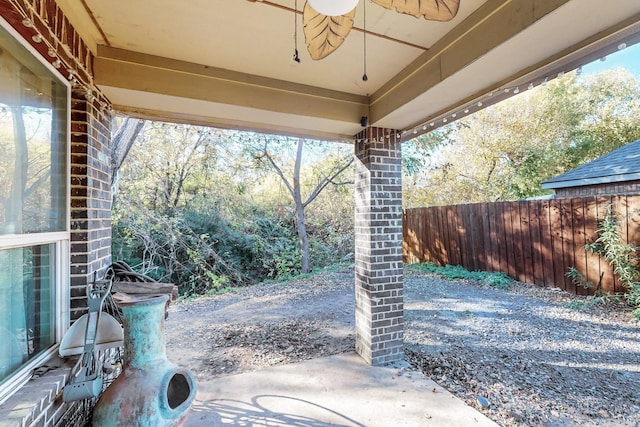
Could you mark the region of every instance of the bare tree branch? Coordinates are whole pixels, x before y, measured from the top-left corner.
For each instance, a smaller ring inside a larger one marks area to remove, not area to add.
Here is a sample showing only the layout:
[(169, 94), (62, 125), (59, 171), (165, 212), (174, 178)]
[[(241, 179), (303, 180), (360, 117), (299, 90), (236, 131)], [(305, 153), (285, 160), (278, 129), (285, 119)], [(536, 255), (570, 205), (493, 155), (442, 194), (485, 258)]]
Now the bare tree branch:
[(353, 156), (344, 164), (334, 168), (330, 176), (326, 176), (319, 181), (307, 199), (303, 203), (302, 196), (302, 187), (301, 176), (304, 141), (303, 139), (297, 139), (297, 143), (295, 159), (292, 176), (292, 183), (288, 180), (283, 171), (276, 163), (272, 156), (268, 153), (268, 146), (269, 140), (265, 137), (264, 146), (260, 159), (266, 158), (290, 193), (294, 203), (295, 223), (296, 231), (298, 235), (300, 252), (301, 268), (301, 273), (308, 273), (310, 270), (310, 250), (309, 240), (306, 228), (305, 213), (305, 208), (316, 199), (319, 194), (331, 183), (335, 183), (336, 178), (353, 163)]
[(263, 156), (267, 159), (274, 169), (287, 188), (291, 195), (291, 196), (295, 198), (295, 192), (293, 187), (284, 174), (280, 167), (276, 163), (271, 156), (268, 151), (268, 140), (266, 137), (263, 152)]
[(303, 204), (303, 207), (305, 207), (311, 203), (320, 193), (328, 184), (341, 185), (345, 183), (338, 183), (334, 182), (335, 177), (336, 178), (354, 162), (353, 156), (349, 161), (340, 168), (330, 177), (326, 177), (322, 180), (320, 182), (314, 189), (310, 195), (307, 199)]

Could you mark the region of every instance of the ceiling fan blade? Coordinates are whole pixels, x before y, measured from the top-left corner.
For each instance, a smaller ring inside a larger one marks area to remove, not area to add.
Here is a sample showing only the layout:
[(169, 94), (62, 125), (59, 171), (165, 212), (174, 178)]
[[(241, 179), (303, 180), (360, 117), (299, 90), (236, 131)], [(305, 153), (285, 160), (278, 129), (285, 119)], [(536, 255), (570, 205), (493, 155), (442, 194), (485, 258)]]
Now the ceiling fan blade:
[(426, 20), (444, 21), (448, 21), (454, 18), (458, 12), (460, 0), (370, 0), (373, 2), (387, 9), (395, 9), (398, 13), (408, 14), (417, 17), (423, 16)]
[(308, 51), (312, 59), (317, 60), (324, 58), (336, 50), (343, 42), (353, 26), (355, 14), (355, 9), (344, 15), (340, 16), (328, 16), (321, 14), (316, 11), (306, 1), (303, 14), (304, 29), (305, 39)]

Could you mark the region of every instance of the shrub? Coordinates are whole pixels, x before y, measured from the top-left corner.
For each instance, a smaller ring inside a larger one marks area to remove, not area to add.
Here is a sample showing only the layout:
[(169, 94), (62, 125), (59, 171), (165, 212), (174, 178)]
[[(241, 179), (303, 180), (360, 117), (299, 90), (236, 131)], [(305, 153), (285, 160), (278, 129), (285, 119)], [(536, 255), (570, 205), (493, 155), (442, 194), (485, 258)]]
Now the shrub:
[(254, 254), (259, 261), (255, 267), (260, 278), (270, 278), (291, 277), (300, 271), (300, 255), (297, 246), (297, 238), (293, 227), (287, 227), (285, 224), (276, 222), (266, 217), (258, 217), (255, 220), (252, 228), (246, 231), (251, 232), (255, 240)]
[(453, 266), (448, 264), (442, 267), (430, 262), (419, 264), (418, 267), (410, 266), (419, 271), (435, 274), (443, 278), (451, 280), (460, 279), (473, 281), (480, 284), (493, 287), (504, 290), (508, 290), (513, 280), (504, 273), (500, 272), (469, 271), (460, 266)]
[(114, 215), (112, 239), (114, 248), (113, 256), (128, 263), (133, 268), (157, 280), (176, 283), (183, 295), (202, 294), (229, 284), (244, 284), (252, 279), (243, 272), (243, 268), (251, 264), (253, 255), (251, 243), (249, 239), (231, 228), (212, 211), (194, 211), (187, 208), (179, 211), (165, 214), (137, 206), (128, 206)]
[[(137, 271), (145, 274), (159, 281), (176, 283), (183, 297), (214, 293), (229, 287), (239, 286), (266, 279), (288, 278), (299, 274), (301, 267), (297, 236), (292, 217), (285, 214), (271, 215), (258, 209), (234, 219), (233, 223), (222, 217), (217, 206), (204, 199), (194, 199), (184, 207), (161, 212), (150, 209), (138, 204), (122, 202), (119, 209), (114, 210), (112, 227), (112, 247), (113, 259), (124, 261)], [(328, 224), (316, 223), (309, 228), (310, 250), (314, 268), (319, 268), (353, 259), (352, 233), (339, 233)]]
[[(604, 217), (600, 222), (596, 231), (598, 238), (593, 242), (589, 243), (585, 246), (587, 250), (604, 258), (613, 268), (620, 281), (626, 290), (624, 296), (630, 306), (635, 308), (633, 312), (636, 318), (640, 319), (640, 275), (638, 253), (638, 247), (624, 241), (620, 227), (620, 214), (610, 205)], [(594, 287), (593, 283), (586, 281), (584, 277), (579, 271), (572, 267), (566, 274), (576, 284), (587, 288)], [(603, 296), (599, 283), (595, 291), (596, 296)]]

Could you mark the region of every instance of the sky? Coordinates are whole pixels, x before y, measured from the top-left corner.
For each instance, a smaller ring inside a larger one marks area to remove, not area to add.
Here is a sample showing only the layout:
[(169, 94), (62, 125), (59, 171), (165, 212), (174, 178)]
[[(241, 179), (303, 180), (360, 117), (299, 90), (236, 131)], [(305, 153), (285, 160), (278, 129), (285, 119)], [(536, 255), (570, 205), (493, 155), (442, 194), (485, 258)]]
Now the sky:
[(640, 43), (639, 43), (618, 51), (608, 56), (605, 61), (598, 60), (584, 66), (583, 67), (583, 73), (597, 73), (606, 70), (620, 68), (624, 68), (637, 77), (640, 77)]

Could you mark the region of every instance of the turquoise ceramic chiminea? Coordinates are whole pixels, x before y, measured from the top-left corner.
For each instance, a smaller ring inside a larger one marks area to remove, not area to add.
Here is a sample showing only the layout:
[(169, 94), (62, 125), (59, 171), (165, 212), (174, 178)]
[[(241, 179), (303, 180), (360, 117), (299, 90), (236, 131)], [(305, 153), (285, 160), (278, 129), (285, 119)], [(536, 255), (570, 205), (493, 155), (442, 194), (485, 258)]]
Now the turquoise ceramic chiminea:
[(164, 322), (165, 306), (169, 296), (116, 298), (124, 319), (124, 364), (122, 373), (104, 392), (94, 408), (93, 419), (93, 426), (177, 426), (182, 424), (195, 397), (196, 389), (195, 379), (189, 371), (180, 368), (167, 360), (164, 332)]

